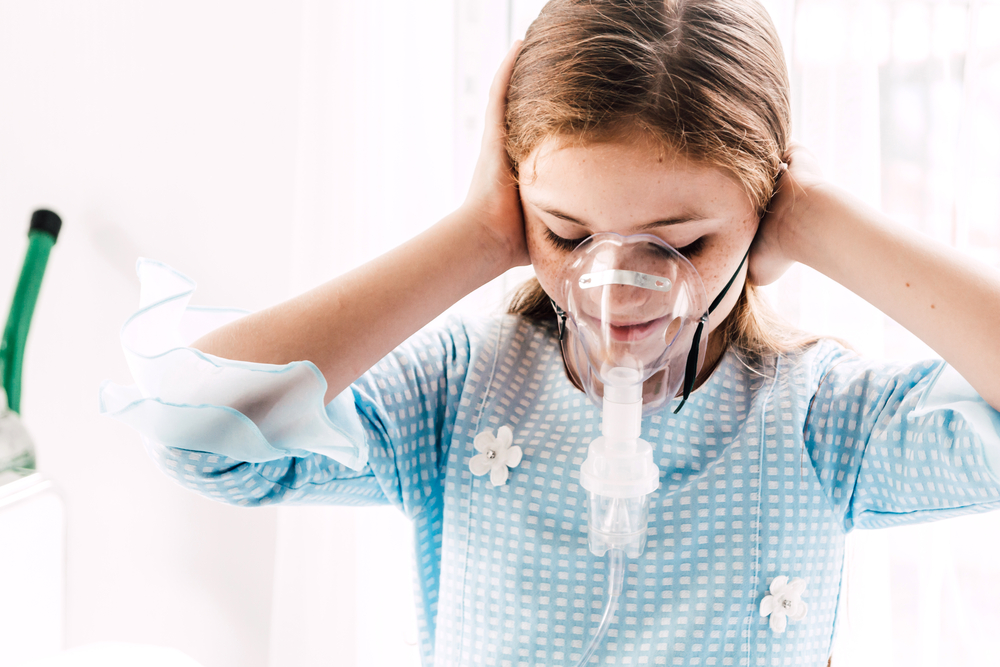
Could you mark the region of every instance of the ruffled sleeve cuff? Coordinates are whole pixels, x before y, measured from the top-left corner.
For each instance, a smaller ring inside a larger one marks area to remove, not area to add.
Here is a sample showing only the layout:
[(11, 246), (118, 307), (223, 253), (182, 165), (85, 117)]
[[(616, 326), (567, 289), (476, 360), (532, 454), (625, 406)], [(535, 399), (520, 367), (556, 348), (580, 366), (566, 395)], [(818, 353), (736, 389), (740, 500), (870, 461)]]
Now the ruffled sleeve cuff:
[(324, 406), (327, 383), (315, 365), (307, 361), (276, 365), (232, 361), (201, 352), (186, 346), (208, 332), (246, 314), (241, 310), (188, 307), (196, 283), (162, 263), (140, 258), (136, 268), (141, 282), (140, 309), (127, 320), (121, 331), (122, 344), (135, 384), (127, 387), (105, 381), (100, 390), (100, 412), (135, 428), (149, 439), (174, 448), (211, 453), (253, 463), (314, 453), (327, 456), (357, 471), (367, 464), (368, 450), (350, 387)]

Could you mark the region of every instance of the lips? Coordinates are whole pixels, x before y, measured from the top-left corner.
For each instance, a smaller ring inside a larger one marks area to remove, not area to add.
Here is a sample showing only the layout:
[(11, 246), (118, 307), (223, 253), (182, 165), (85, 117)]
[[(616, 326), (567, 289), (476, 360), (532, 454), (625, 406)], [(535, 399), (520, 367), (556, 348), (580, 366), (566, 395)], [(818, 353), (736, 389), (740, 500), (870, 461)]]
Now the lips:
[(609, 329), (613, 340), (621, 342), (634, 342), (642, 340), (651, 335), (659, 322), (658, 319), (643, 323), (626, 325), (621, 325), (609, 324)]
[(606, 324), (612, 341), (629, 343), (644, 340), (654, 333), (666, 318), (662, 317), (642, 322), (617, 321), (613, 320), (605, 322), (590, 316), (585, 316), (594, 327), (599, 328)]

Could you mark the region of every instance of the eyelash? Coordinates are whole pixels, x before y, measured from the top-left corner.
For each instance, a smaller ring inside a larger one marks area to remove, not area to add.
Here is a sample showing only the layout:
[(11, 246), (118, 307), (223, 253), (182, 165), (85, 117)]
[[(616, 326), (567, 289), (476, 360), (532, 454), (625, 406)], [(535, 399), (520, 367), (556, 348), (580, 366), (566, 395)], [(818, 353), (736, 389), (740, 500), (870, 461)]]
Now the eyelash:
[(568, 239), (557, 235), (546, 227), (545, 233), (548, 241), (558, 249), (569, 252), (574, 250), (579, 244), (589, 237), (582, 237), (578, 239)]
[(696, 256), (702, 251), (706, 242), (705, 237), (700, 237), (684, 247), (676, 249), (679, 253), (688, 258)]
[[(546, 236), (549, 242), (553, 244), (558, 249), (569, 252), (574, 250), (577, 246), (589, 237), (583, 237), (576, 239), (568, 239), (557, 235), (549, 229), (546, 229)], [(701, 237), (696, 240), (683, 247), (676, 249), (680, 254), (686, 257), (692, 257), (698, 255), (702, 250), (705, 244), (705, 237)]]

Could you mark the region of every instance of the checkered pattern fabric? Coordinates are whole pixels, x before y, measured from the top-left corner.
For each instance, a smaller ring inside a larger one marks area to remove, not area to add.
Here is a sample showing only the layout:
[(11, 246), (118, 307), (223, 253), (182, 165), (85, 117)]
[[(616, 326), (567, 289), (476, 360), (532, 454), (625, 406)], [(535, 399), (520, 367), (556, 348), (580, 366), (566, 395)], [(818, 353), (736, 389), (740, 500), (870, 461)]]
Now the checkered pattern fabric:
[[(866, 362), (832, 342), (821, 342), (797, 353), (750, 365), (731, 351), (678, 415), (670, 408), (643, 420), (643, 437), (652, 444), (662, 483), (651, 499), (648, 546), (640, 559), (627, 561), (625, 590), (607, 638), (591, 664), (624, 665), (825, 665), (831, 647), (847, 531), (855, 527), (883, 527), (1000, 507), (1000, 481), (988, 464), (984, 448), (999, 439), (947, 404), (936, 408), (930, 396), (945, 367), (940, 361), (905, 365)], [(587, 551), (587, 504), (578, 471), (600, 426), (600, 412), (567, 379), (553, 333), (512, 316), (472, 324), (455, 319), (413, 337), (358, 380), (351, 389), (364, 432), (369, 462), (357, 472), (321, 454), (290, 455), (252, 464), (213, 452), (211, 441), (179, 450), (147, 434), (149, 447), (164, 469), (181, 483), (210, 497), (247, 506), (283, 502), (361, 505), (392, 503), (413, 520), (421, 651), (426, 667), (574, 665), (598, 622), (606, 593), (606, 562)], [(475, 434), (507, 425), (524, 456), (501, 487), (469, 472)], [(779, 575), (804, 579), (808, 616), (776, 635), (757, 611), (771, 581)]]

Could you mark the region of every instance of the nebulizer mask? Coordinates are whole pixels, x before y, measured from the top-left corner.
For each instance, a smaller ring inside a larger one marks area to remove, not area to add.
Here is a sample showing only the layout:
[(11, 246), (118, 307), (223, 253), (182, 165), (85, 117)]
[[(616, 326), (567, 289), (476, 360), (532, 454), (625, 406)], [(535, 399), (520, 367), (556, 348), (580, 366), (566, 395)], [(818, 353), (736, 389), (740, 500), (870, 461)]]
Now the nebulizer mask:
[(709, 315), (731, 285), (710, 305), (701, 278), (689, 260), (654, 235), (620, 236), (609, 232), (590, 236), (571, 253), (564, 265), (553, 304), (557, 311), (563, 356), (568, 374), (602, 410), (602, 434), (591, 443), (588, 456), (581, 468), (580, 480), (589, 497), (588, 540), (591, 553), (608, 559), (608, 599), (599, 628), (578, 665), (586, 664), (606, 633), (624, 578), (624, 558), (638, 558), (645, 548), (650, 495), (659, 488), (659, 473), (650, 444), (640, 438), (642, 415), (663, 409), (680, 391), (685, 401), (704, 360), (707, 340), (704, 330)]

